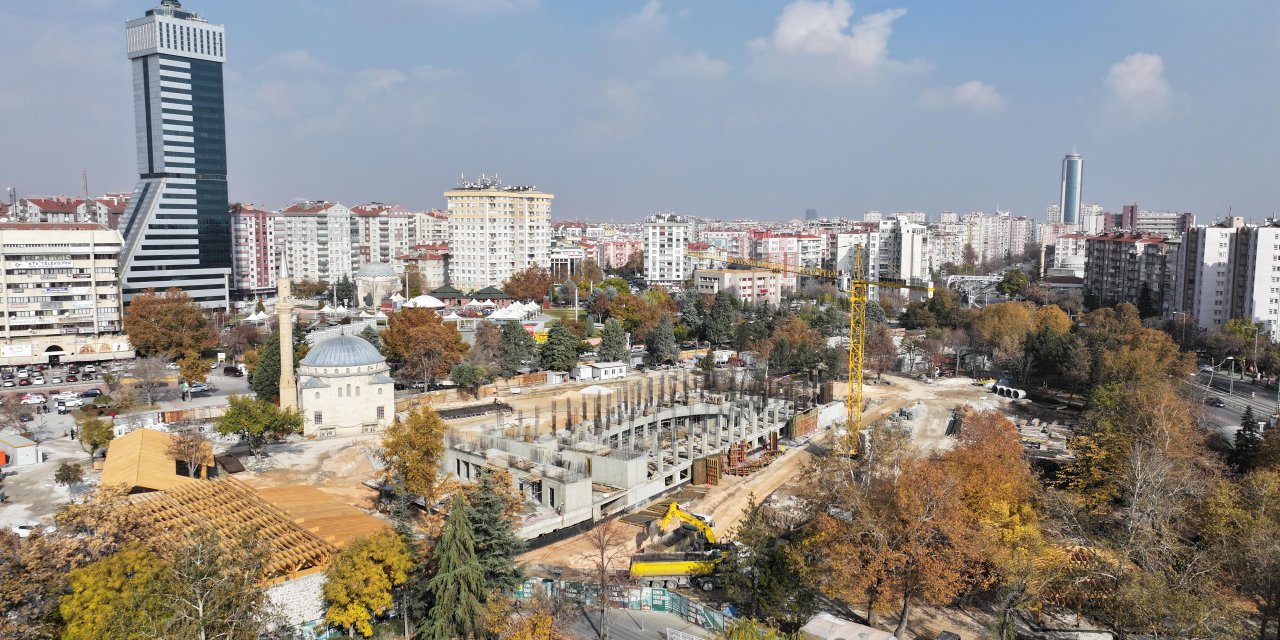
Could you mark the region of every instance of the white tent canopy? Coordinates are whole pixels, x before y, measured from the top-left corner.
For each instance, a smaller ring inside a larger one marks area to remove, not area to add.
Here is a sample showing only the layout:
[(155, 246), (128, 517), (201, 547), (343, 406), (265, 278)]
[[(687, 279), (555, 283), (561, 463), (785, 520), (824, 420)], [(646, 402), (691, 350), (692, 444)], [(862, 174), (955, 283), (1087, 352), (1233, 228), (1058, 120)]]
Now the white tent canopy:
[(411, 308), (418, 308), (437, 309), (444, 308), (446, 304), (433, 296), (424, 294), (415, 297), (405, 302), (403, 306)]
[(590, 385), (592, 386), (585, 387), (579, 390), (580, 393), (586, 395), (601, 395), (612, 394), (614, 390), (598, 385)]

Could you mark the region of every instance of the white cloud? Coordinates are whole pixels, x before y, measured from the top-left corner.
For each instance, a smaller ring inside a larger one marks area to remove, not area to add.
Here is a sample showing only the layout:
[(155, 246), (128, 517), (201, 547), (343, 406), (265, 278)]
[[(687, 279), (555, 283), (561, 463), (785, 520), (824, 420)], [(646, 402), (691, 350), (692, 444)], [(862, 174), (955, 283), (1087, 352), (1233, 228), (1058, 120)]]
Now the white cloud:
[(849, 0), (794, 0), (783, 9), (772, 37), (754, 40), (750, 47), (760, 57), (778, 59), (818, 58), (829, 62), (829, 71), (858, 76), (876, 76), (891, 71), (928, 65), (923, 63), (907, 63), (890, 58), (888, 47), (895, 22), (906, 14), (906, 9), (897, 8), (866, 15), (853, 22), (854, 10)]
[(668, 22), (668, 15), (663, 11), (661, 0), (648, 0), (638, 12), (624, 17), (617, 22), (609, 31), (609, 35), (616, 40), (629, 41), (644, 41), (651, 40), (662, 34)]
[(1168, 115), (1172, 109), (1173, 98), (1171, 88), (1164, 76), (1164, 65), (1162, 57), (1155, 54), (1138, 52), (1130, 55), (1111, 66), (1105, 81), (1111, 93), (1109, 106), (1114, 115), (1133, 120), (1145, 120)]
[(722, 77), (729, 72), (730, 66), (727, 62), (707, 56), (704, 52), (699, 51), (688, 55), (675, 54), (665, 57), (658, 62), (657, 70), (660, 74), (675, 77), (698, 79), (713, 79)]
[(931, 108), (959, 108), (979, 112), (992, 112), (1001, 111), (1007, 106), (1004, 98), (993, 86), (977, 80), (973, 80), (955, 87), (931, 89), (923, 94), (922, 101), (925, 106)]

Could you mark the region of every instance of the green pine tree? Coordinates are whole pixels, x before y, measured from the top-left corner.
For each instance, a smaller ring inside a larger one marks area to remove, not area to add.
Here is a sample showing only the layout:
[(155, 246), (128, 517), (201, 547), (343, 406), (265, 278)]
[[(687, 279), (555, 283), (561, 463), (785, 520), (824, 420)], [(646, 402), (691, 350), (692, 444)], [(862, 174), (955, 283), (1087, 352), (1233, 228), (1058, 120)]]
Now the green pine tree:
[(471, 496), (471, 504), (467, 512), (467, 518), (473, 533), (476, 556), (483, 570), (486, 595), (496, 591), (506, 595), (512, 594), (522, 579), (522, 573), (514, 560), (523, 550), (524, 545), (517, 535), (515, 524), (506, 512), (507, 502), (492, 474), (483, 474)]
[(499, 344), (499, 375), (504, 378), (508, 378), (517, 374), (522, 367), (526, 366), (523, 362), (533, 357), (537, 345), (529, 334), (519, 323), (507, 322), (502, 327)]
[(543, 369), (554, 371), (571, 371), (578, 361), (580, 342), (561, 322), (555, 322), (550, 327), (547, 340), (541, 347), (539, 354)]
[(1235, 435), (1234, 445), (1230, 460), (1239, 471), (1244, 472), (1252, 468), (1261, 448), (1262, 442), (1262, 437), (1258, 429), (1258, 422), (1251, 405), (1247, 405), (1242, 415), (1240, 428)]
[(686, 292), (678, 299), (678, 307), (682, 320), (689, 329), (689, 336), (692, 338), (698, 336), (702, 328), (702, 315), (700, 311), (696, 295)]
[(737, 307), (736, 300), (732, 295), (725, 291), (721, 291), (716, 294), (712, 307), (706, 318), (703, 328), (703, 335), (709, 341), (717, 345), (726, 345), (733, 341), (735, 336), (734, 327)]
[(657, 326), (647, 337), (648, 350), (654, 361), (664, 363), (674, 363), (679, 357), (679, 347), (675, 339), (670, 315), (663, 315)]
[(428, 616), (420, 628), (422, 638), (433, 640), (453, 640), (479, 637), (482, 631), (484, 584), (484, 570), (477, 558), (473, 534), (467, 516), (468, 509), (460, 493), (455, 494), (451, 509), (443, 528), (439, 544), (432, 551), (432, 563), (436, 568), (435, 575), (426, 583), (426, 589), (433, 603)]
[(377, 348), (381, 351), (382, 342), (378, 332), (374, 329), (372, 325), (368, 325), (357, 335)]
[(605, 362), (618, 361), (624, 361), (627, 356), (625, 332), (621, 323), (615, 319), (610, 319), (604, 325), (601, 337), (601, 344), (598, 352), (600, 360)]
[(272, 331), (259, 351), (259, 359), (253, 374), (252, 387), (257, 398), (264, 401), (275, 403), (279, 397), (280, 357), (280, 335), (278, 331)]

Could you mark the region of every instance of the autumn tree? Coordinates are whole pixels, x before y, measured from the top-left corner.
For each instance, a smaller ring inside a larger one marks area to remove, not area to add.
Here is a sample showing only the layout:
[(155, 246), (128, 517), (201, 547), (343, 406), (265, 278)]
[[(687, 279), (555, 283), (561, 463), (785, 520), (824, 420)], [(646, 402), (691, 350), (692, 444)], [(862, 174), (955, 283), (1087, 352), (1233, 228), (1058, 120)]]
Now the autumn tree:
[(111, 555), (71, 571), (67, 578), (69, 593), (61, 598), (58, 607), (65, 626), (61, 637), (67, 640), (97, 640), (103, 638), (141, 638), (147, 636), (146, 631), (162, 626), (171, 614), (160, 606), (155, 594), (165, 588), (171, 568), (154, 554), (138, 544), (132, 544)]
[(607, 362), (627, 360), (626, 336), (621, 323), (615, 319), (610, 319), (605, 323), (601, 338), (601, 342), (598, 352), (600, 359)]
[(1217, 557), (1221, 559), (1225, 576), (1230, 584), (1253, 603), (1258, 624), (1258, 639), (1268, 638), (1270, 629), (1280, 625), (1280, 547), (1275, 542), (1280, 539), (1280, 474), (1272, 469), (1248, 474), (1237, 485), (1222, 481), (1215, 485), (1204, 510), (1208, 517), (1202, 532), (1209, 538)]
[(608, 637), (608, 603), (607, 590), (616, 583), (616, 571), (624, 561), (625, 547), (628, 537), (616, 520), (609, 520), (595, 526), (581, 536), (588, 549), (586, 559), (591, 568), (591, 573), (597, 587), (594, 604), (597, 608), (599, 619), (596, 627), (598, 636), (601, 640)]
[(127, 306), (123, 324), (132, 345), (140, 355), (176, 358), (188, 353), (199, 353), (216, 345), (218, 341), (218, 333), (207, 319), (199, 305), (192, 300), (188, 294), (178, 288), (171, 288), (159, 294), (150, 289), (134, 297)]
[(502, 285), (502, 290), (513, 298), (520, 300), (540, 301), (548, 296), (553, 282), (553, 278), (547, 269), (538, 265), (532, 265), (525, 269), (512, 274)]
[(400, 536), (391, 531), (384, 530), (361, 538), (349, 544), (335, 556), (327, 570), (323, 592), (326, 605), (325, 622), (344, 628), (351, 635), (357, 632), (366, 637), (373, 634), (371, 622), (393, 606), (393, 590), (406, 582), (413, 563), (408, 548)]
[(434, 310), (417, 308), (407, 308), (389, 316), (387, 329), (381, 333), (388, 357), (402, 363), (404, 374), (418, 380), (431, 381), (447, 375), (454, 365), (461, 361), (468, 348), (454, 324), (446, 324)]
[(515, 375), (525, 366), (527, 361), (531, 361), (537, 353), (537, 345), (532, 337), (519, 323), (509, 322), (502, 325), (499, 343), (499, 375), (505, 378), (509, 378)]
[(476, 324), (473, 336), (473, 343), (467, 354), (466, 361), (484, 367), (490, 374), (499, 372), (502, 346), (502, 327), (490, 320), (483, 320)]
[(440, 461), (444, 454), (444, 436), (447, 429), (438, 413), (429, 408), (414, 408), (404, 419), (398, 417), (384, 432), (382, 440), (382, 457), (386, 464), (384, 478), (387, 483), (400, 487), (409, 495), (422, 497), (427, 505), (432, 505), (439, 497), (440, 482), (438, 469)]
[(211, 444), (201, 428), (193, 426), (188, 426), (171, 431), (170, 439), (166, 452), (170, 457), (186, 465), (188, 475), (192, 478), (198, 477), (202, 466), (212, 466), (213, 461)]
[(478, 637), (483, 623), (484, 571), (476, 555), (475, 544), (463, 496), (459, 493), (455, 495), (438, 544), (432, 549), (431, 562), (436, 568), (436, 574), (426, 583), (426, 590), (434, 604), (427, 619), (420, 629), (421, 637), (430, 640), (452, 640)]
[(782, 321), (777, 323), (769, 339), (769, 358), (772, 371), (779, 374), (788, 374), (812, 369), (819, 362), (819, 353), (825, 345), (825, 339), (822, 334), (796, 315), (789, 315)]
[(78, 439), (83, 450), (92, 457), (98, 451), (106, 447), (114, 437), (113, 425), (110, 421), (100, 417), (80, 412), (74, 418)]
[(225, 436), (239, 436), (247, 445), (256, 461), (260, 462), (262, 453), (267, 443), (272, 440), (282, 438), (302, 431), (302, 418), (295, 409), (282, 409), (275, 404), (253, 397), (232, 395), (228, 399), (228, 407), (224, 414), (215, 420), (214, 427), (216, 432)]
[(885, 370), (892, 369), (896, 364), (899, 354), (887, 326), (882, 323), (866, 326), (863, 346), (864, 358), (867, 363), (871, 364), (876, 368), (878, 376), (882, 375)]
[(189, 533), (185, 544), (154, 549), (170, 568), (162, 588), (153, 593), (151, 600), (167, 614), (163, 619), (152, 621), (154, 630), (145, 637), (202, 638), (233, 640), (255, 640), (270, 627), (269, 602), (266, 591), (267, 567), (270, 549), (254, 532), (247, 532), (234, 539), (227, 539), (211, 528), (202, 528)]
[(625, 263), (618, 271), (625, 277), (633, 277), (644, 274), (645, 264), (644, 251), (634, 251), (628, 257)]
[(577, 275), (578, 281), (596, 284), (602, 282), (604, 278), (604, 273), (596, 260), (591, 258), (587, 258), (580, 264)]

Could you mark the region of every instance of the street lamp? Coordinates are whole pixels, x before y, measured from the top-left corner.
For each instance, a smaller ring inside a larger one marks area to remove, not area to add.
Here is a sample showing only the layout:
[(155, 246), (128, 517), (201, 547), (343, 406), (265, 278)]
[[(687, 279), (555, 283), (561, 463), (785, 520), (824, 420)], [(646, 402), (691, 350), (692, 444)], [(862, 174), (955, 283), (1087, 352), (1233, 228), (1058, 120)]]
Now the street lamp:
[(1235, 359), (1233, 356), (1229, 356), (1225, 359), (1230, 362), (1229, 367), (1229, 395), (1232, 395), (1234, 392), (1234, 365)]

